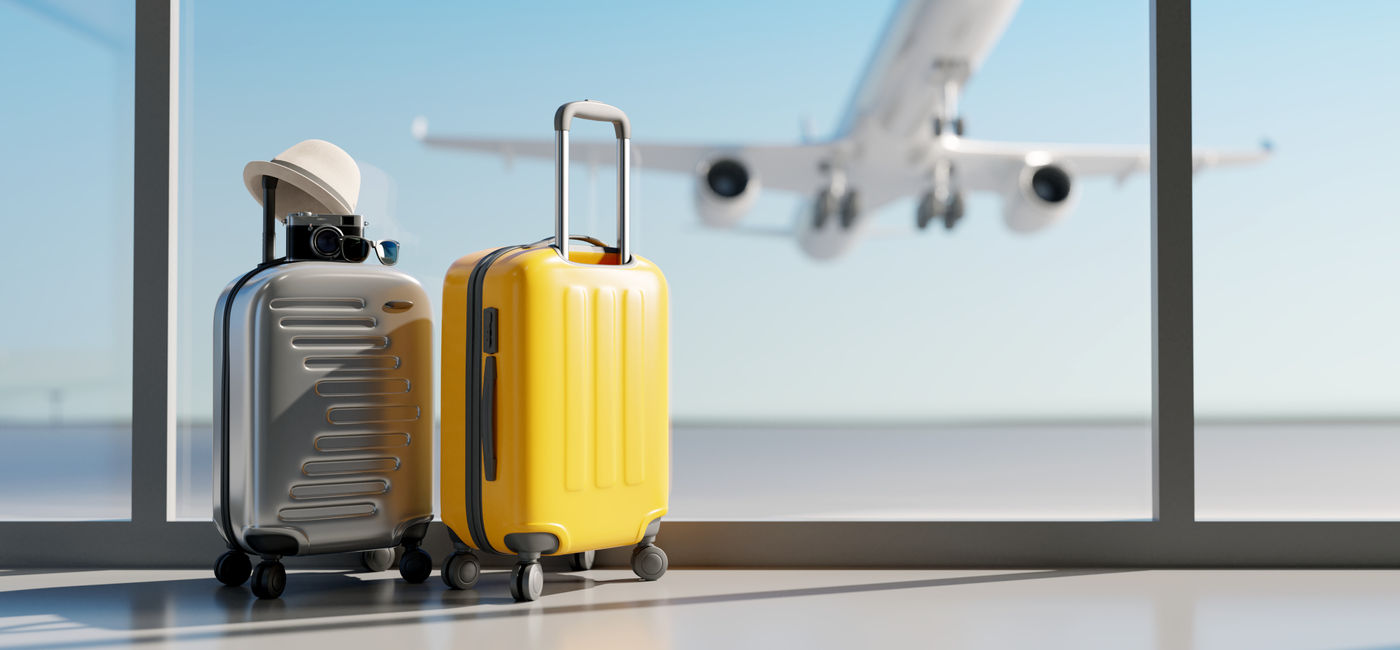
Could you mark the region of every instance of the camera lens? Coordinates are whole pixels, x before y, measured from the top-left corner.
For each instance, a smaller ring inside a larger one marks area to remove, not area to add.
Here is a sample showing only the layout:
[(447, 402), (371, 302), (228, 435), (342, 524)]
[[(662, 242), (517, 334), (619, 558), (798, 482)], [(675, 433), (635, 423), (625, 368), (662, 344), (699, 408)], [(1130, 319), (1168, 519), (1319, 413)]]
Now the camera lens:
[(326, 227), (316, 230), (312, 235), (312, 248), (317, 255), (328, 258), (336, 256), (339, 252), (341, 244), (341, 233), (336, 229), (332, 227)]

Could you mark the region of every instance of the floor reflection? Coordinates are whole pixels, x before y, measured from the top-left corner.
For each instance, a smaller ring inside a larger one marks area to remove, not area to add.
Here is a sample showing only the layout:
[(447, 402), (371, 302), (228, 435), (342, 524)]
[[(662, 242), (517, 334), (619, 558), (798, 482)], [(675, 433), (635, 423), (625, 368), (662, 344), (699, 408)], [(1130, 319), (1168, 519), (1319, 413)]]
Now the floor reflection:
[[(428, 613), (465, 607), (514, 604), (508, 593), (509, 571), (486, 571), (475, 589), (464, 591), (447, 590), (435, 575), (425, 584), (413, 585), (385, 574), (369, 578), (347, 573), (290, 573), (287, 593), (278, 600), (257, 600), (246, 587), (226, 587), (209, 578), (69, 586), (0, 592), (0, 644), (7, 633), (34, 631), (32, 624), (6, 625), (4, 621), (51, 618), (109, 630), (143, 630), (334, 617), (352, 618), (400, 612)], [(581, 575), (546, 574), (546, 596), (593, 588), (608, 583)]]
[(244, 588), (225, 588), (200, 571), (0, 572), (0, 646), (86, 648), (112, 645), (214, 643), (221, 646), (412, 647), (608, 648), (829, 647), (1111, 648), (1115, 649), (1383, 647), (1400, 640), (1400, 571), (1153, 571), (1097, 569), (972, 571), (888, 570), (676, 570), (659, 582), (642, 583), (624, 569), (604, 569), (579, 573), (548, 572), (543, 598), (533, 603), (513, 603), (508, 594), (509, 570), (488, 570), (474, 591), (450, 591), (435, 576), (423, 585), (406, 585), (394, 573), (368, 574), (295, 571), (282, 601), (258, 601)]

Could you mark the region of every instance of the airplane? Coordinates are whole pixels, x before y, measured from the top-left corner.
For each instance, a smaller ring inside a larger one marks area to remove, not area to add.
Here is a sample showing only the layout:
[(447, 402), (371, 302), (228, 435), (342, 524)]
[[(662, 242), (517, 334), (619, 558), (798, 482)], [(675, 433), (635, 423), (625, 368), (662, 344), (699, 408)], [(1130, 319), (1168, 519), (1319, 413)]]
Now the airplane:
[[(1010, 230), (1028, 234), (1062, 221), (1078, 197), (1076, 178), (1100, 176), (1126, 177), (1149, 168), (1149, 151), (1144, 147), (1098, 146), (997, 142), (967, 138), (958, 105), (961, 92), (1004, 31), (1020, 0), (906, 0), (897, 7), (834, 136), (829, 140), (788, 145), (741, 145), (633, 144), (634, 167), (693, 174), (696, 179), (694, 198), (701, 223), (714, 228), (734, 228), (751, 208), (762, 188), (794, 192), (813, 197), (799, 210), (794, 234), (802, 250), (814, 259), (829, 260), (848, 252), (868, 229), (876, 210), (910, 194), (920, 196), (913, 220), (920, 231), (937, 221), (951, 231), (965, 215), (966, 192), (985, 192), (1001, 196), (1004, 222)], [(414, 137), (428, 146), (494, 153), (511, 161), (515, 156), (553, 158), (553, 140), (521, 140), (429, 135), (425, 118), (418, 117), (411, 126)], [(1194, 151), (1194, 169), (1261, 162), (1272, 155), (1273, 145), (1266, 140), (1257, 151)], [(606, 160), (616, 148), (612, 143), (572, 142), (574, 159)]]

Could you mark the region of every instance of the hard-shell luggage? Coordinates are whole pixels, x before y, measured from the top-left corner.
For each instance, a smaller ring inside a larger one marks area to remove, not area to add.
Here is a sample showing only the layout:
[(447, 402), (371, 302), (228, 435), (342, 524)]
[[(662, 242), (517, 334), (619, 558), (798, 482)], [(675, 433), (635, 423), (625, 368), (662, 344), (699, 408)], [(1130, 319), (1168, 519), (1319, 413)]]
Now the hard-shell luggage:
[(431, 572), (431, 560), (419, 546), (432, 518), (432, 438), (433, 434), (432, 309), (420, 284), (406, 274), (383, 266), (332, 261), (271, 260), (276, 178), (263, 177), (264, 262), (229, 285), (218, 300), (214, 322), (215, 444), (214, 520), (230, 549), (215, 563), (216, 578), (237, 587), (250, 577), (249, 552), (264, 558), (253, 573), (252, 591), (260, 598), (278, 598), (286, 582), (281, 556), (361, 551), (366, 569), (383, 570), (392, 564), (395, 546), (405, 546), (399, 570), (409, 582), (423, 582)]
[[(511, 593), (519, 600), (533, 600), (541, 593), (543, 577), (538, 560), (541, 555), (569, 555), (575, 570), (589, 567), (594, 550), (633, 545), (632, 567), (639, 577), (654, 581), (666, 571), (667, 559), (654, 542), (667, 507), (669, 483), (668, 343), (668, 289), (663, 273), (650, 261), (630, 254), (628, 226), (628, 176), (630, 125), (622, 110), (592, 101), (564, 104), (556, 114), (556, 231), (553, 239), (484, 251), (461, 258), (449, 269), (444, 286), (442, 365), (441, 516), (452, 532), (456, 552), (445, 561), (441, 575), (450, 588), (473, 587), (481, 567), (472, 549), (520, 556), (511, 578)], [(618, 247), (568, 235), (568, 130), (573, 117), (613, 122), (618, 140)]]

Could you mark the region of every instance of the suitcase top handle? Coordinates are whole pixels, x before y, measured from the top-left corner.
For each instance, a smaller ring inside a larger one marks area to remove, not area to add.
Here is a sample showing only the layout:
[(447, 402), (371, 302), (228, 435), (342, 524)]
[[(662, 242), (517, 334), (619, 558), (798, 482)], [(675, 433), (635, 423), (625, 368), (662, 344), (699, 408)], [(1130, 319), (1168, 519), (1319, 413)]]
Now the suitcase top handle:
[(554, 123), (556, 133), (555, 180), (555, 229), (554, 246), (563, 258), (568, 261), (569, 222), (568, 209), (569, 128), (573, 118), (613, 123), (618, 141), (617, 157), (618, 203), (617, 232), (618, 265), (630, 263), (629, 210), (630, 123), (624, 112), (614, 106), (590, 100), (565, 103), (556, 111)]
[(604, 103), (591, 100), (585, 100), (563, 104), (557, 110), (555, 116), (555, 131), (569, 131), (572, 119), (576, 117), (589, 120), (614, 123), (616, 137), (620, 139), (630, 139), (630, 123), (624, 112), (613, 106)]

